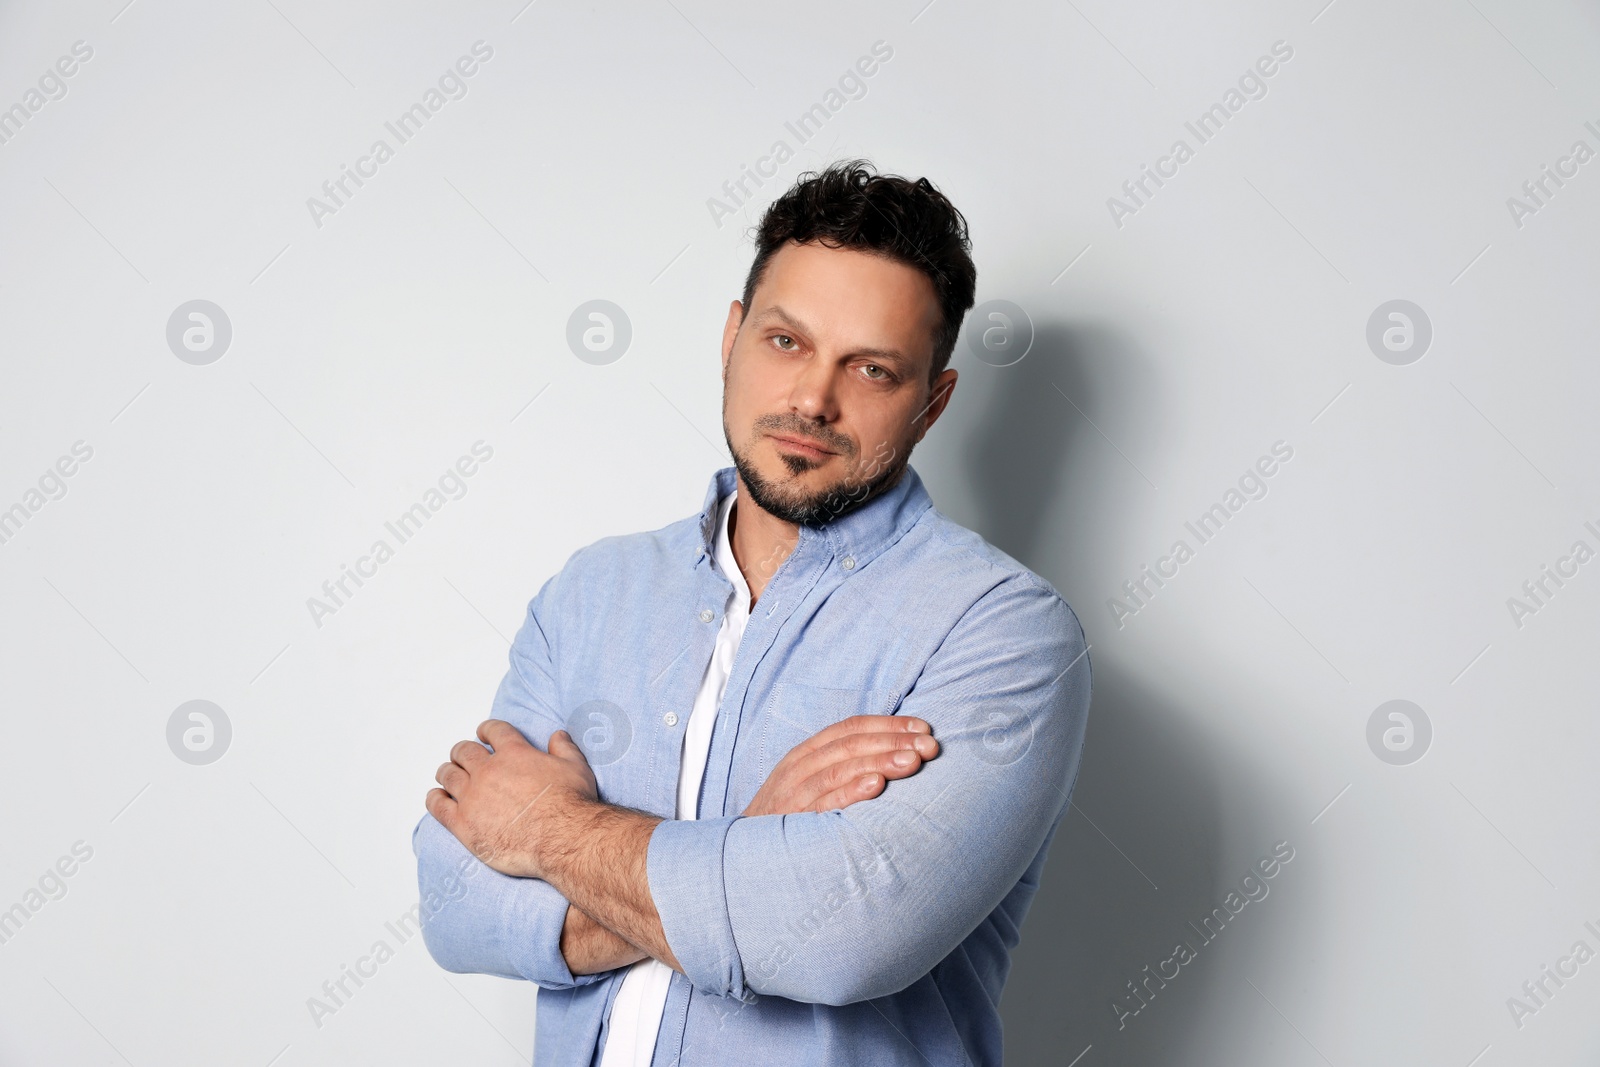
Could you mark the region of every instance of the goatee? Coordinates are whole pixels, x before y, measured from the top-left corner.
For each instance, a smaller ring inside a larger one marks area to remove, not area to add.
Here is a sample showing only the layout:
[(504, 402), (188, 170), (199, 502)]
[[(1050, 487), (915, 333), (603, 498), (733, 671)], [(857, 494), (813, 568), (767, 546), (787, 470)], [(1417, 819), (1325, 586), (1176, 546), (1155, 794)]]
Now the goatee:
[[(909, 463), (909, 453), (902, 456), (865, 481), (849, 475), (839, 484), (796, 500), (790, 491), (782, 489), (762, 477), (751, 462), (728, 439), (728, 445), (737, 471), (754, 503), (768, 513), (782, 520), (798, 525), (821, 526), (858, 508), (895, 484)], [(800, 470), (796, 470), (795, 457), (784, 456), (785, 463), (796, 474), (808, 468), (802, 459)]]

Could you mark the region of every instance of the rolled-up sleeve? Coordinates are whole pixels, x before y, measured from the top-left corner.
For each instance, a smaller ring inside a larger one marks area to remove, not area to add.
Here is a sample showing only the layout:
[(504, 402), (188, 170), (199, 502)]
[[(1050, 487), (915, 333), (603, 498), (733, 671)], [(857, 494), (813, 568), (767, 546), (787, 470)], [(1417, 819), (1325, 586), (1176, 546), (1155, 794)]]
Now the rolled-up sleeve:
[(1023, 877), (1067, 808), (1083, 750), (1090, 691), (1088, 648), (1076, 616), (1055, 591), (1030, 576), (1018, 575), (995, 586), (968, 609), (937, 649), (897, 711), (929, 721), (942, 752), (910, 778), (892, 782), (879, 797), (831, 812), (663, 822), (651, 835), (647, 863), (650, 888), (668, 942), (696, 989), (721, 996), (771, 995), (810, 1003), (847, 1004), (898, 992), (926, 974), (977, 928)]
[(558, 891), (542, 880), (507, 876), (484, 865), (431, 815), (424, 815), (413, 832), (413, 849), (417, 859), (422, 932), (430, 953), (443, 969), (458, 973), (479, 973), (532, 981), (549, 988), (568, 988), (599, 979), (600, 975), (572, 976), (559, 949), (568, 902)]
[[(568, 988), (600, 980), (605, 974), (573, 976), (559, 947), (569, 901), (543, 880), (508, 876), (487, 867), (429, 813), (424, 815), (413, 830), (412, 843), (417, 862), (422, 933), (431, 955), (443, 968), (456, 973), (482, 973), (529, 980), (547, 988)], [(547, 600), (558, 575), (546, 582), (532, 602), (510, 650), (510, 666), (497, 691), (490, 716), (513, 724), (528, 740), (543, 749), (561, 722), (556, 707), (556, 689), (551, 667), (551, 651), (544, 624)], [(477, 724), (466, 727), (468, 737)]]

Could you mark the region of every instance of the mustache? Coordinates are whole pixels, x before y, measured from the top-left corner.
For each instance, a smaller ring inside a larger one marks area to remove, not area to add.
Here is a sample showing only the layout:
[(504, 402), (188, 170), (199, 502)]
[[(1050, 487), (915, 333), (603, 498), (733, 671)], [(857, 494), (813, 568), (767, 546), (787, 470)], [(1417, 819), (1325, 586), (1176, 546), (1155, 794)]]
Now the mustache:
[(854, 444), (847, 438), (827, 428), (797, 417), (788, 417), (781, 415), (763, 415), (754, 420), (753, 428), (759, 432), (788, 433), (820, 441), (824, 446), (844, 456), (854, 455)]

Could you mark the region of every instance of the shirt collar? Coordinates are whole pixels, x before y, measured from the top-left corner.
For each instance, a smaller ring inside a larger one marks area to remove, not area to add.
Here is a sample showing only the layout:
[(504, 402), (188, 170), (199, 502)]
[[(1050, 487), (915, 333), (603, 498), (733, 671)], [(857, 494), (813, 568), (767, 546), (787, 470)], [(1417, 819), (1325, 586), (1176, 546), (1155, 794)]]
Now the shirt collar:
[[(865, 563), (893, 543), (932, 506), (932, 501), (915, 469), (908, 463), (896, 483), (863, 504), (821, 525), (804, 525), (800, 527), (801, 546), (810, 540), (821, 539), (835, 556), (851, 558), (850, 568)], [(699, 517), (699, 541), (696, 560), (713, 552), (721, 504), (737, 487), (736, 467), (728, 466), (714, 472)]]
[(747, 609), (749, 598), (749, 588), (732, 551), (729, 530), (729, 519), (737, 494), (736, 486), (722, 497), (715, 512), (714, 560), (724, 576), (733, 584), (740, 606)]

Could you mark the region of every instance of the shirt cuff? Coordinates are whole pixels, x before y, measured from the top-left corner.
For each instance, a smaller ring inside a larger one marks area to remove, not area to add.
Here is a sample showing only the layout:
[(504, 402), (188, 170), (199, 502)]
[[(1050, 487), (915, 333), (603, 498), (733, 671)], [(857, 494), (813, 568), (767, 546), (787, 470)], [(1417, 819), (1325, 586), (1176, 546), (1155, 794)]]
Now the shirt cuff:
[(421, 925), (429, 951), (442, 967), (456, 973), (478, 973), (525, 979), (548, 989), (587, 985), (607, 976), (607, 972), (573, 977), (560, 951), (560, 939), (568, 904), (555, 888), (539, 879), (509, 877), (486, 866), (430, 815), (424, 815), (413, 832), (413, 849), (417, 856)]
[(647, 851), (647, 876), (651, 895), (660, 918), (665, 938), (695, 990), (740, 999), (745, 996), (744, 974), (732, 928), (725, 886), (724, 855), (728, 831), (740, 815), (714, 819), (661, 821), (652, 832)]
[(544, 881), (536, 879), (520, 879), (515, 892), (506, 892), (500, 918), (500, 938), (513, 964), (524, 976), (542, 986), (562, 988), (589, 984), (602, 978), (604, 974), (577, 976), (571, 974), (560, 947), (568, 903), (561, 893)]

